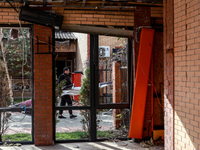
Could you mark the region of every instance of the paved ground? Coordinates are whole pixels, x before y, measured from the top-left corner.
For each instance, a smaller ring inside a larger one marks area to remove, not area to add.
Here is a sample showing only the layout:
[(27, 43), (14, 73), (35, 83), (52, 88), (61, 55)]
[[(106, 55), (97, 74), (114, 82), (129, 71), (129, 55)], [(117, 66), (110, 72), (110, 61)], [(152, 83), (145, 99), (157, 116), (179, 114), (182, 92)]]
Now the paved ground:
[(19, 147), (15, 146), (0, 146), (0, 150), (164, 150), (164, 147), (162, 146), (157, 146), (146, 148), (142, 148), (139, 143), (136, 143), (128, 141), (121, 141), (115, 142), (117, 141), (113, 141), (109, 142), (90, 142), (74, 143), (56, 144), (53, 146), (40, 146), (28, 145), (24, 145)]
[[(109, 141), (105, 142), (90, 142), (72, 143), (56, 144), (53, 146), (41, 146), (27, 145), (23, 145), (19, 147), (15, 146), (0, 146), (0, 150), (164, 150), (164, 146), (155, 146), (148, 148), (142, 148), (139, 143), (137, 143), (130, 141)], [(32, 128), (31, 120), (31, 116), (20, 113), (13, 113), (10, 122), (10, 126), (6, 133), (6, 134), (23, 133), (31, 133), (31, 126)], [(82, 125), (80, 122), (82, 118), (79, 111), (74, 109), (73, 113), (78, 116), (77, 117), (77, 118), (70, 119), (69, 116), (68, 111), (64, 111), (63, 115), (67, 117), (66, 119), (60, 119), (59, 123), (57, 123), (56, 128), (56, 132), (70, 132), (78, 130), (82, 130)], [(100, 126), (102, 126), (101, 130), (107, 130), (114, 129), (112, 111), (110, 112), (106, 112), (99, 116), (101, 121), (100, 122)]]
[[(32, 124), (31, 122), (32, 120), (30, 115), (28, 115), (21, 113), (12, 113), (11, 118), (9, 122), (9, 127), (6, 132), (6, 134), (25, 133), (31, 133)], [(68, 111), (64, 111), (63, 115), (67, 117), (66, 119), (58, 119), (59, 121), (56, 125), (56, 132), (71, 132), (79, 130), (80, 132), (82, 129), (82, 125), (80, 121), (84, 118), (80, 115), (80, 111), (79, 110), (75, 110), (74, 109), (73, 114), (77, 115), (77, 118), (70, 119), (69, 116)], [(103, 113), (103, 114), (99, 116), (101, 121), (100, 122), (101, 130), (109, 130), (114, 128), (113, 122), (113, 118), (112, 113)]]

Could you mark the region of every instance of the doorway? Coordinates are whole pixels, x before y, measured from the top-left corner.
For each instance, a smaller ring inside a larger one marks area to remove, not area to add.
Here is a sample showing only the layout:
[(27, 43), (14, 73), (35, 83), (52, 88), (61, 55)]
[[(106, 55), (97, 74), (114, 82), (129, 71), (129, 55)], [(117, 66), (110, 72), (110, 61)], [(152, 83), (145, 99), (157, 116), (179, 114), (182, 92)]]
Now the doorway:
[[(55, 142), (61, 142), (92, 141), (103, 140), (111, 138), (118, 138), (120, 139), (128, 137), (130, 105), (131, 99), (130, 94), (132, 90), (131, 88), (132, 82), (131, 78), (132, 72), (131, 62), (132, 58), (131, 56), (132, 48), (130, 40), (123, 38), (94, 35), (89, 35), (89, 49), (83, 49), (86, 51), (77, 51), (77, 55), (79, 54), (77, 63), (81, 63), (75, 65), (79, 66), (82, 64), (82, 68), (83, 74), (78, 78), (73, 78), (73, 80), (80, 80), (81, 85), (78, 94), (73, 95), (77, 87), (75, 85), (70, 92), (66, 91), (73, 101), (73, 106), (60, 106), (60, 100), (62, 98), (57, 95), (55, 98), (55, 123), (54, 128), (55, 134)], [(63, 114), (66, 118), (61, 120), (57, 116), (60, 110), (63, 110)], [(70, 119), (68, 111), (71, 110), (78, 117)], [(83, 59), (83, 56), (90, 56), (86, 59)], [(59, 87), (57, 85), (56, 90), (57, 91)], [(88, 60), (84, 62), (80, 60)]]

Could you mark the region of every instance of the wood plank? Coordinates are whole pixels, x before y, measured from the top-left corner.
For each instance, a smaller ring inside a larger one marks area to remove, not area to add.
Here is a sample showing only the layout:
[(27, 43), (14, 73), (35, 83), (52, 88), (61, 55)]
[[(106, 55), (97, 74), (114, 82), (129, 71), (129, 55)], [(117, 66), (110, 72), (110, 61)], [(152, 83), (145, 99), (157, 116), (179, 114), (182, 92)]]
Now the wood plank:
[(64, 25), (66, 26), (62, 26), (61, 30), (65, 31), (76, 32), (82, 33), (95, 34), (102, 35), (111, 36), (128, 37), (128, 32), (130, 36), (133, 36), (133, 30), (127, 30), (129, 31), (122, 29), (111, 28), (101, 27), (88, 26), (76, 25)]

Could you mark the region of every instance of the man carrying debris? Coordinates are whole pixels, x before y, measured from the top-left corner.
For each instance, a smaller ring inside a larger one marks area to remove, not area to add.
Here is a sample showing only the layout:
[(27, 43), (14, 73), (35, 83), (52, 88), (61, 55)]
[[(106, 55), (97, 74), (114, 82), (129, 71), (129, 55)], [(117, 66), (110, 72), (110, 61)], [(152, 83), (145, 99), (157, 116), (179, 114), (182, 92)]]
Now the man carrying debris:
[[(66, 82), (64, 87), (63, 88), (64, 90), (71, 89), (73, 85), (71, 82), (70, 75), (70, 71), (68, 67), (66, 67), (63, 69), (63, 73), (59, 76), (58, 83), (60, 83), (64, 80)], [(65, 106), (67, 101), (68, 105), (68, 106), (72, 106), (72, 101), (69, 95), (65, 95), (61, 96), (61, 99), (60, 106)], [(58, 118), (62, 118), (63, 119), (67, 117), (65, 117), (62, 115), (63, 111), (64, 110), (61, 110), (60, 109)], [(74, 115), (73, 116), (72, 110), (69, 110), (70, 118), (74, 118), (78, 116)]]

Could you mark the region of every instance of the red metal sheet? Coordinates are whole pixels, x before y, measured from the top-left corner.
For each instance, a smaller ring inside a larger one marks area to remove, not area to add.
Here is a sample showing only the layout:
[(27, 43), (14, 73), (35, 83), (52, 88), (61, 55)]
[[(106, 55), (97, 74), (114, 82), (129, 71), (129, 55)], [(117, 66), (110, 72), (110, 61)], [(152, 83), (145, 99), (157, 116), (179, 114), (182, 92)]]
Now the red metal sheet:
[(139, 50), (137, 67), (135, 85), (133, 99), (132, 109), (130, 127), (129, 134), (129, 138), (131, 138), (142, 139), (143, 131), (144, 118), (146, 101), (147, 92), (149, 76), (151, 59), (153, 43), (154, 33), (154, 29), (152, 29), (142, 28), (141, 30), (140, 45)]
[[(81, 73), (72, 73), (71, 77), (72, 79), (72, 83), (73, 83), (75, 87), (81, 87)], [(73, 98), (74, 100), (78, 101), (79, 99), (79, 95), (74, 95)]]

